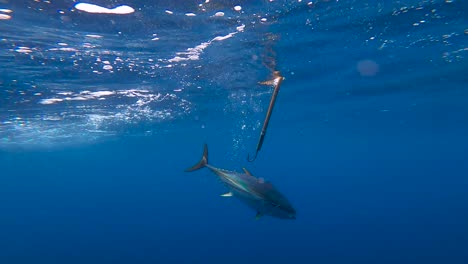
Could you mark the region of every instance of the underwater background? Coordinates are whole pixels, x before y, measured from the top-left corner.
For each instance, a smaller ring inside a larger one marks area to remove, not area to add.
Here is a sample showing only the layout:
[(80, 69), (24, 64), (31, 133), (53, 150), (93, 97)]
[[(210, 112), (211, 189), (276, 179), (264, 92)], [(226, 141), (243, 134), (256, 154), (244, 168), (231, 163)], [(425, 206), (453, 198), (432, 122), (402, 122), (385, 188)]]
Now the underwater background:
[[(0, 263), (431, 263), (468, 263), (468, 2), (463, 0), (339, 1), (186, 0), (182, 1), (91, 0), (87, 2), (60, 0), (0, 0)], [(241, 172), (243, 167), (273, 183), (291, 202), (297, 211), (297, 220), (284, 220), (265, 216), (256, 221), (255, 212), (234, 198), (219, 197), (227, 190), (207, 168), (190, 174), (183, 171), (200, 159), (204, 142), (210, 147), (210, 165)], [(273, 89), (258, 83), (270, 79), (273, 70), (279, 70), (284, 77), (263, 147), (254, 163), (246, 162), (247, 154), (253, 154)]]

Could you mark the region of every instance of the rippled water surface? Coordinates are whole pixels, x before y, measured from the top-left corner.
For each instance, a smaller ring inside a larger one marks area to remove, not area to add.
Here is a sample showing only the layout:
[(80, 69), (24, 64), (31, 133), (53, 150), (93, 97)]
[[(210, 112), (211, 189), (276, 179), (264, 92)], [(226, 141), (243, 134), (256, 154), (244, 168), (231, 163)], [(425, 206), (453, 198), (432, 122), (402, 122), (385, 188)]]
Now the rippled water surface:
[(357, 1), (223, 1), (159, 1), (146, 3), (138, 1), (96, 1), (92, 3), (110, 9), (124, 4), (135, 11), (128, 14), (101, 14), (76, 9), (78, 1), (2, 1), (1, 40), (1, 112), (2, 124), (0, 128), (1, 147), (62, 144), (123, 134), (136, 123), (149, 125), (196, 118), (202, 109), (222, 108), (226, 115), (244, 114), (233, 118), (245, 120), (239, 127), (257, 129), (259, 124), (246, 119), (248, 113), (264, 111), (269, 91), (256, 83), (266, 78), (275, 66), (283, 72), (292, 88), (286, 88), (291, 103), (308, 101), (321, 104), (361, 95), (371, 96), (387, 94), (461, 89), (466, 83), (466, 22), (464, 1), (379, 1), (372, 3)]

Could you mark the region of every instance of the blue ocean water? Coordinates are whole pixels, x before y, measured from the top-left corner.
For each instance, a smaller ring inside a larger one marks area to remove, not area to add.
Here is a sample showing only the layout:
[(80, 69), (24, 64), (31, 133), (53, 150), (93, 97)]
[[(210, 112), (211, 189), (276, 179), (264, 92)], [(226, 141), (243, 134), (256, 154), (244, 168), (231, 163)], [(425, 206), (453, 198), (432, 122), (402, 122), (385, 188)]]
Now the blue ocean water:
[[(396, 263), (468, 263), (468, 26), (466, 1), (382, 1), (305, 1), (188, 0), (180, 1), (92, 0), (87, 2), (107, 9), (94, 14), (73, 0), (0, 0), (0, 263)], [(246, 166), (254, 175), (272, 181), (297, 209), (297, 220), (284, 220), (265, 216), (256, 221), (255, 212), (234, 198), (219, 197), (227, 190), (208, 169), (186, 174), (183, 170), (200, 160), (204, 142), (210, 147), (210, 164), (239, 172)], [(254, 163), (248, 163), (245, 158), (254, 151), (273, 89), (258, 83), (269, 79), (273, 70), (279, 70), (284, 78), (263, 147)], [(120, 4), (131, 7), (129, 14), (112, 14)]]

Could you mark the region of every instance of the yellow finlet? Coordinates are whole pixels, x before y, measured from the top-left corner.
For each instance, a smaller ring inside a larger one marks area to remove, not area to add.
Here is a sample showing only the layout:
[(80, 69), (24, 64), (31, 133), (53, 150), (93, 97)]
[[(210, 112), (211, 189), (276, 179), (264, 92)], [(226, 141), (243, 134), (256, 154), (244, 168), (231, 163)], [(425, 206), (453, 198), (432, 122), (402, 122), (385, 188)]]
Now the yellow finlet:
[(255, 216), (256, 220), (258, 220), (264, 215), (262, 213), (258, 212), (257, 211), (256, 218)]

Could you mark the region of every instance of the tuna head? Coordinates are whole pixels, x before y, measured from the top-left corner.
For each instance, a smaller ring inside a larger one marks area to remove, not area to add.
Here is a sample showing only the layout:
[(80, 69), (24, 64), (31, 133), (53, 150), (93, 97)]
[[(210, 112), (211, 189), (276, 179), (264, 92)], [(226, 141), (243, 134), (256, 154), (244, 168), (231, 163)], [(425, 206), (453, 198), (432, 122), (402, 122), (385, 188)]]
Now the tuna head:
[(261, 214), (265, 214), (284, 219), (296, 219), (296, 211), (288, 200), (276, 189), (269, 183), (264, 183), (271, 186), (263, 195), (263, 206), (257, 211)]
[(265, 215), (269, 215), (275, 217), (283, 219), (296, 219), (296, 211), (286, 197), (281, 193), (269, 182), (261, 178), (255, 178), (249, 173), (246, 174), (250, 176), (246, 182), (248, 182), (248, 192), (239, 192), (242, 200), (255, 210), (257, 211), (257, 219), (261, 216)]

